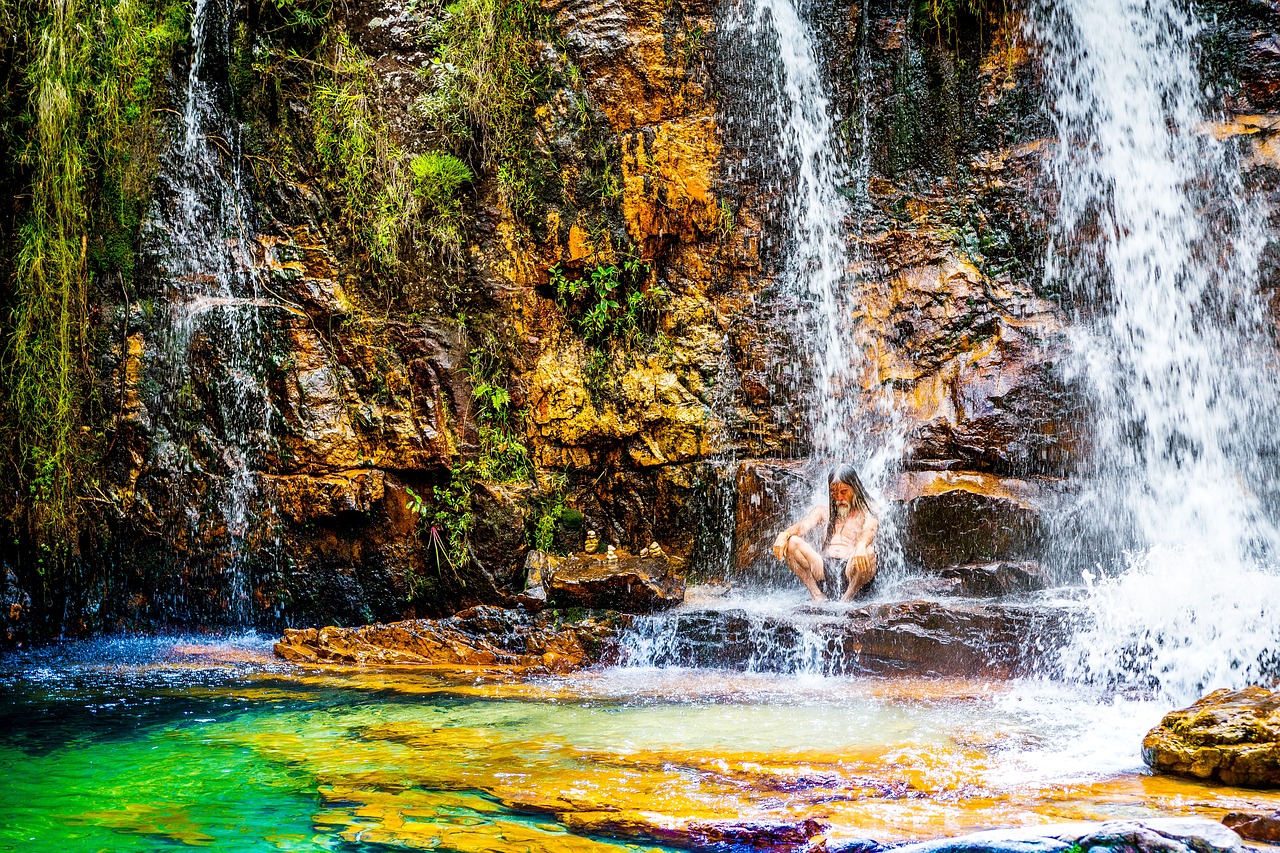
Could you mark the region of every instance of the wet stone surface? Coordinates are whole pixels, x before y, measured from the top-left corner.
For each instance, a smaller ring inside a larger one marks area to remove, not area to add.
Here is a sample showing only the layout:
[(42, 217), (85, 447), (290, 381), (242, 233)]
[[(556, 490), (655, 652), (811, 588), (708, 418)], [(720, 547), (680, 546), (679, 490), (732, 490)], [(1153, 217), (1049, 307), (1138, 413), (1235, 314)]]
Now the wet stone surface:
[(548, 601), (560, 607), (606, 608), (631, 613), (647, 613), (671, 608), (684, 602), (685, 582), (683, 578), (673, 573), (669, 559), (665, 557), (641, 557), (624, 555), (612, 560), (603, 556), (582, 554), (564, 558), (550, 558), (542, 578)]
[(1144, 739), (1142, 749), (1143, 760), (1155, 770), (1232, 785), (1280, 788), (1280, 695), (1257, 686), (1235, 691), (1224, 689), (1213, 692), (1184, 709), (1171, 712)]
[(638, 618), (631, 635), (641, 638), (621, 651), (633, 661), (660, 666), (724, 667), (779, 672), (814, 670), (834, 674), (870, 673), (875, 674), (902, 673), (1007, 677), (1041, 671), (1065, 640), (1066, 610), (1047, 607), (912, 601), (868, 606), (841, 613), (818, 606), (804, 608), (793, 617), (753, 614), (743, 610), (683, 611), (659, 618)]
[(292, 662), (373, 665), (407, 665), (464, 671), (470, 669), (499, 671), (516, 675), (571, 671), (598, 662), (609, 653), (621, 622), (615, 614), (586, 615), (573, 622), (563, 622), (550, 612), (531, 613), (522, 608), (510, 609), (479, 606), (442, 620), (421, 619), (351, 628), (290, 629), (274, 647), (276, 654)]

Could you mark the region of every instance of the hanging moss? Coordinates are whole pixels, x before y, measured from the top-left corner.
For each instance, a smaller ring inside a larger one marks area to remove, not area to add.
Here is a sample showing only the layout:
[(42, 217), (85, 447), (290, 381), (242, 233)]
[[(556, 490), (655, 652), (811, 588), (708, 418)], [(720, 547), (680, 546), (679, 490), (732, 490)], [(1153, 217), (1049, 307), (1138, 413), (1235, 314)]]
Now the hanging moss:
[(50, 559), (41, 563), (42, 571), (71, 548), (79, 517), (79, 500), (91, 476), (94, 457), (89, 369), (92, 358), (88, 296), (92, 278), (117, 273), (123, 286), (133, 269), (133, 248), (153, 167), (151, 108), (174, 48), (186, 34), (185, 4), (134, 0), (48, 0), (27, 5), (7, 3), (1, 16), (28, 40), (13, 50), (10, 59), (20, 71), (19, 85), (7, 93), (3, 123), (11, 138), (19, 137), (17, 167), (7, 182), (24, 189), (4, 318), (8, 344), (3, 354), (4, 410), (0, 424), (11, 459), (6, 468), (17, 478), (18, 512), (24, 516), (30, 537)]

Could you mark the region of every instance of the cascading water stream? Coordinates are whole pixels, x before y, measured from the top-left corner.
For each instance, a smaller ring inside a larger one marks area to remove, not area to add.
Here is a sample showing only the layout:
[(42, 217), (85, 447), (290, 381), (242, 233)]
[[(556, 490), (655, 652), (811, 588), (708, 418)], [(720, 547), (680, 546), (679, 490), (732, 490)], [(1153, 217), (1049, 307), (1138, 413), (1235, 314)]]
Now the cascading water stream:
[(1269, 567), (1277, 555), (1275, 464), (1277, 448), (1275, 353), (1257, 289), (1265, 212), (1247, 193), (1233, 151), (1211, 133), (1206, 90), (1197, 65), (1198, 20), (1182, 3), (1126, 0), (1043, 0), (1032, 5), (1028, 29), (1042, 51), (1058, 146), (1051, 166), (1061, 198), (1045, 280), (1064, 289), (1075, 306), (1074, 368), (1093, 396), (1091, 469), (1078, 510), (1088, 542), (1110, 547), (1081, 549), (1095, 625), (1078, 636), (1067, 657), (1068, 670), (1078, 678), (1157, 686), (1171, 699), (1188, 700), (1208, 688), (1245, 684), (1275, 670), (1275, 650), (1280, 649), (1280, 613), (1268, 612), (1267, 600), (1280, 600), (1280, 580)]
[[(853, 132), (863, 143), (851, 169), (838, 142), (838, 119), (829, 95), (814, 33), (801, 7), (789, 0), (756, 0), (735, 9), (724, 27), (729, 38), (746, 38), (755, 50), (753, 72), (772, 81), (772, 96), (756, 106), (754, 120), (772, 137), (777, 165), (764, 175), (766, 182), (781, 189), (785, 214), (777, 225), (783, 244), (783, 265), (778, 279), (783, 299), (794, 310), (790, 341), (795, 350), (788, 370), (794, 395), (807, 409), (808, 489), (790, 497), (798, 512), (810, 501), (826, 499), (825, 472), (837, 461), (853, 461), (873, 495), (883, 495), (901, 458), (904, 436), (896, 426), (892, 403), (880, 384), (870, 331), (859, 324), (856, 309), (875, 283), (860, 280), (853, 270), (859, 260), (849, 226), (853, 206), (848, 198), (864, 198), (869, 169), (866, 142), (868, 127), (866, 112), (856, 117)], [(885, 541), (892, 540), (892, 519), (881, 517)], [(858, 79), (865, 81), (865, 66)]]
[(153, 260), (161, 294), (168, 307), (154, 373), (157, 391), (151, 402), (167, 435), (158, 445), (156, 466), (172, 473), (175, 506), (185, 507), (186, 523), (193, 537), (220, 528), (229, 558), (222, 579), (224, 606), (231, 619), (242, 624), (248, 618), (249, 586), (244, 557), (260, 497), (255, 469), (270, 445), (271, 433), (261, 308), (271, 302), (262, 294), (254, 264), (252, 208), (242, 169), (241, 128), (230, 116), (230, 91), (221, 67), (229, 53), (228, 11), (216, 0), (196, 0), (192, 18), (191, 57), (180, 124), (175, 121), (173, 146), (164, 154), (155, 200), (144, 230), (144, 250)]

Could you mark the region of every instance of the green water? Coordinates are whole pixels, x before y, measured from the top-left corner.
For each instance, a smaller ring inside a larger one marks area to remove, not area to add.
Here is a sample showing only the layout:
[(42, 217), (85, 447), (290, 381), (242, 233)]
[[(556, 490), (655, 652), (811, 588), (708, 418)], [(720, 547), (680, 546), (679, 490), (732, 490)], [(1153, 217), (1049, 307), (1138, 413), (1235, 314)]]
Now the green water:
[(200, 641), (164, 638), (83, 644), (0, 659), (0, 851), (144, 851), (190, 847), (234, 851), (273, 851), (433, 849), (460, 851), (654, 851), (693, 827), (740, 820), (820, 820), (831, 837), (870, 836), (884, 840), (947, 834), (988, 825), (1239, 808), (1267, 797), (1152, 780), (1136, 761), (1137, 744), (1157, 706), (1073, 700), (1054, 688), (938, 682), (804, 678), (689, 671), (613, 670), (524, 683), (454, 683), (406, 672), (304, 670), (275, 661), (262, 640)]

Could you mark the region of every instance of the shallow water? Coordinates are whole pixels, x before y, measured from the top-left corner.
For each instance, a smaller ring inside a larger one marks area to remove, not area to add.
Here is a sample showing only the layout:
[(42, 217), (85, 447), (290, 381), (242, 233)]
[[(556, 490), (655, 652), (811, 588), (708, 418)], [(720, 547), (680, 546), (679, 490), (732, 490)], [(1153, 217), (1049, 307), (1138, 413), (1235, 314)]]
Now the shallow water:
[(308, 669), (284, 664), (271, 657), (269, 641), (252, 636), (217, 640), (168, 637), (83, 643), (0, 659), (0, 850), (159, 850), (188, 845), (239, 851), (381, 850), (412, 847), (478, 851), (658, 849), (693, 826), (745, 820), (821, 820), (831, 838), (870, 837), (881, 840), (938, 836), (991, 826), (1159, 814), (1219, 815), (1232, 808), (1280, 808), (1280, 796), (1155, 778), (1145, 773), (1137, 752), (1142, 736), (1167, 708), (1144, 699), (1097, 696), (1050, 684), (764, 675), (692, 670), (612, 669), (520, 682), (452, 682), (413, 671)]

